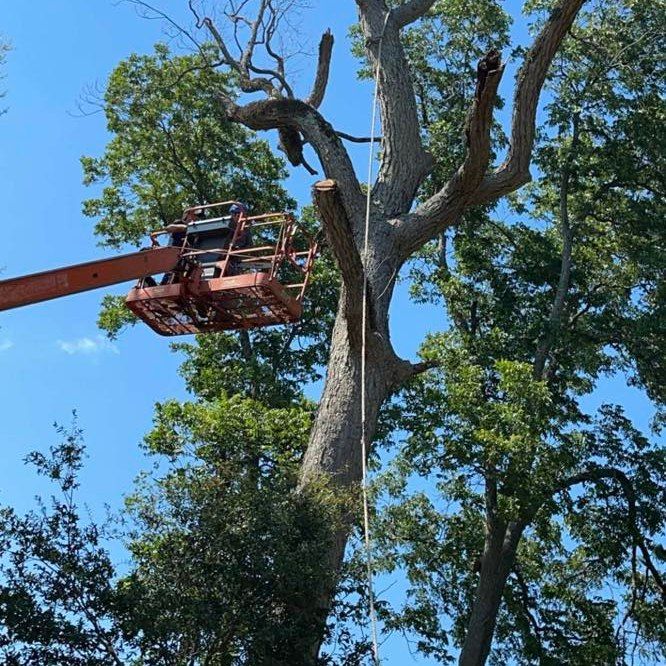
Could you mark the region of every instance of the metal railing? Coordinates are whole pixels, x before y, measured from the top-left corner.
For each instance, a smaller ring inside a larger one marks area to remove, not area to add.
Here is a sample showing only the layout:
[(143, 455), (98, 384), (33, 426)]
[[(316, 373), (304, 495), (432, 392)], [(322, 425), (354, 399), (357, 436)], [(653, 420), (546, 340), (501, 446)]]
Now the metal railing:
[[(219, 278), (231, 277), (240, 273), (252, 272), (253, 266), (257, 272), (268, 273), (271, 280), (275, 280), (281, 283), (282, 287), (290, 292), (296, 300), (301, 300), (309, 283), (314, 261), (318, 250), (318, 242), (302, 229), (291, 214), (282, 212), (248, 216), (242, 211), (233, 223), (233, 232), (224, 247), (199, 249), (188, 247), (187, 240), (182, 244), (181, 259), (191, 260), (196, 264), (196, 257), (203, 255), (218, 255), (219, 260), (211, 263), (220, 269)], [(190, 207), (184, 211), (183, 220), (192, 219), (193, 215), (202, 211), (229, 206), (239, 202), (229, 201)], [(167, 228), (151, 233), (152, 244), (157, 245), (157, 235), (171, 233)], [(264, 242), (258, 245), (252, 245), (251, 234), (259, 232)], [(229, 215), (207, 218), (206, 222), (220, 221), (229, 219)], [(267, 239), (266, 235), (270, 236), (272, 229), (275, 240)], [(283, 279), (292, 279), (296, 280), (283, 283)]]

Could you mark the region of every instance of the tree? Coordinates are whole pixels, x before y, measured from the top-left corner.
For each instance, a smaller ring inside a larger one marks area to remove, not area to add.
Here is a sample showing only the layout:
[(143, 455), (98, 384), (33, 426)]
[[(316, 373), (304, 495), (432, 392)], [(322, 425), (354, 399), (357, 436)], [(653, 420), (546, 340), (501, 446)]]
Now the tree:
[(192, 659), (210, 663), (230, 664), (295, 663), (307, 648), (307, 641), (313, 630), (313, 619), (298, 611), (307, 600), (309, 590), (326, 572), (318, 555), (329, 538), (336, 517), (335, 500), (319, 493), (297, 494), (293, 492), (300, 459), (311, 426), (312, 406), (271, 408), (253, 400), (236, 396), (203, 403), (169, 403), (159, 406), (155, 427), (146, 440), (150, 453), (170, 457), (168, 473), (148, 479), (127, 504), (136, 522), (129, 547), (134, 559), (131, 572), (119, 584), (138, 603), (138, 612), (128, 613), (128, 623), (141, 647), (141, 654), (157, 663), (189, 663)]
[(81, 433), (75, 422), (70, 429), (57, 429), (63, 440), (46, 454), (34, 452), (27, 459), (40, 473), (58, 485), (58, 494), (52, 496), (49, 503), (40, 501), (37, 509), (19, 517), (10, 507), (0, 510), (0, 652), (4, 663), (16, 665), (32, 663), (103, 664), (123, 664), (126, 654), (123, 650), (119, 631), (112, 614), (120, 607), (120, 600), (113, 589), (112, 580), (114, 569), (107, 551), (102, 544), (109, 535), (106, 528), (82, 524), (76, 501), (77, 475), (82, 465)]
[[(104, 185), (100, 196), (84, 201), (84, 213), (97, 219), (95, 230), (105, 245), (117, 247), (124, 243), (140, 244), (150, 231), (179, 218), (184, 208), (197, 202), (211, 202), (235, 198), (250, 202), (254, 211), (281, 210), (294, 205), (278, 182), (285, 174), (280, 161), (271, 156), (268, 146), (237, 125), (228, 122), (216, 98), (220, 90), (231, 91), (229, 77), (208, 67), (209, 52), (191, 56), (173, 56), (165, 45), (157, 45), (154, 56), (131, 56), (112, 72), (101, 104), (113, 137), (101, 158), (83, 157), (84, 183)], [(182, 344), (178, 348), (190, 356), (183, 369), (189, 387), (203, 397), (217, 396), (220, 390), (256, 397), (260, 389), (268, 404), (285, 404), (299, 395), (298, 385), (318, 378), (317, 366), (323, 366), (336, 287), (331, 260), (324, 258), (310, 288), (315, 305), (298, 325), (275, 330), (198, 337), (196, 345)], [(118, 298), (106, 297), (98, 323), (112, 338), (135, 319)], [(314, 230), (315, 221), (311, 213), (302, 222)], [(292, 343), (302, 341), (301, 349), (292, 349)], [(224, 364), (224, 374), (217, 370)]]
[[(241, 16), (242, 5), (231, 16), (238, 44), (246, 29), (247, 43), (236, 58), (214, 22), (193, 10), (200, 26), (206, 28), (214, 41), (216, 60), (229, 68), (245, 93), (263, 92), (270, 98), (241, 106), (222, 92), (227, 118), (256, 130), (277, 129), (283, 149), (293, 165), (303, 164), (302, 144), (309, 143), (314, 149), (329, 180), (315, 188), (315, 197), (331, 249), (339, 266), (342, 283), (339, 306), (331, 344), (327, 382), (301, 469), (301, 488), (325, 478), (343, 492), (359, 481), (360, 408), (359, 391), (362, 310), (358, 296), (364, 274), (368, 281), (367, 420), (370, 424), (367, 436), (372, 437), (381, 406), (390, 395), (429, 366), (444, 362), (439, 358), (429, 358), (425, 364), (411, 365), (396, 357), (389, 342), (388, 311), (394, 280), (401, 267), (437, 237), (444, 250), (447, 230), (462, 229), (482, 211), (529, 180), (538, 98), (550, 65), (583, 2), (571, 1), (553, 7), (548, 19), (543, 22), (518, 74), (506, 159), (497, 169), (488, 171), (492, 153), (502, 147), (502, 134), (492, 132), (496, 91), (504, 69), (495, 47), (506, 45), (507, 22), (495, 3), (484, 3), (479, 13), (479, 37), (471, 39), (460, 33), (436, 53), (449, 67), (444, 76), (421, 45), (424, 30), (430, 29), (431, 46), (434, 22), (440, 20), (449, 36), (465, 9), (416, 0), (387, 7), (378, 0), (358, 2), (361, 34), (370, 71), (378, 71), (383, 125), (383, 146), (379, 176), (372, 189), (369, 252), (362, 256), (366, 203), (340, 137), (317, 110), (324, 95), (333, 37), (324, 34), (313, 90), (306, 101), (296, 100), (285, 74), (284, 59), (273, 47), (282, 7), (274, 3), (260, 3), (256, 17)], [(536, 379), (544, 373), (561, 318), (561, 295), (550, 308), (542, 299), (532, 307), (551, 313), (545, 320), (536, 318), (527, 339), (537, 340), (532, 359), (521, 356), (518, 362), (534, 364)], [(479, 63), (474, 91), (463, 85), (452, 106), (446, 91), (469, 71), (473, 55), (486, 53)], [(331, 602), (334, 587), (326, 582), (312, 599), (307, 613), (320, 615), (322, 626)], [(332, 571), (341, 565), (350, 522), (335, 537), (327, 556)], [(484, 636), (468, 639), (487, 653), (495, 620), (483, 623)], [(478, 599), (477, 610), (490, 600), (490, 617), (495, 618), (504, 585), (495, 585), (492, 599)], [(275, 66), (257, 68), (253, 60), (258, 45), (263, 43)], [(447, 304), (454, 319), (462, 306), (454, 298)], [(471, 247), (486, 239), (477, 231), (469, 234)], [(524, 232), (533, 251), (538, 244), (530, 232)], [(456, 123), (464, 141), (451, 140)], [(470, 331), (479, 326), (473, 317), (467, 324)], [(430, 155), (420, 137), (425, 130)], [(313, 654), (318, 651), (319, 640), (313, 641)], [(541, 3), (538, 8), (551, 8), (550, 3)], [(605, 2), (593, 8), (600, 13)], [(378, 62), (380, 41), (383, 57)]]
[[(513, 658), (520, 663), (621, 663), (638, 655), (658, 663), (664, 651), (663, 618), (664, 585), (662, 561), (664, 452), (633, 425), (618, 405), (603, 405), (595, 415), (583, 401), (601, 376), (623, 371), (658, 403), (663, 403), (663, 379), (656, 376), (663, 353), (663, 305), (663, 228), (663, 137), (653, 133), (649, 119), (663, 115), (663, 72), (656, 66), (658, 47), (648, 42), (663, 24), (663, 12), (633, 3), (603, 2), (582, 17), (559, 56), (550, 81), (551, 99), (535, 154), (541, 177), (512, 203), (519, 221), (489, 215), (472, 217), (427, 250), (413, 269), (417, 298), (443, 304), (453, 323), (450, 333), (431, 337), (422, 353), (439, 367), (408, 389), (396, 426), (410, 433), (383, 484), (388, 506), (382, 518), (382, 560), (387, 568), (404, 567), (412, 584), (408, 604), (386, 618), (390, 626), (418, 632), (422, 651), (450, 658), (449, 641), (461, 646), (460, 663), (482, 663), (489, 653), (496, 620), (495, 659), (502, 664)], [(428, 478), (433, 493), (412, 493), (407, 484), (413, 476)]]
[[(291, 655), (303, 654), (312, 629), (305, 614), (295, 613), (313, 583), (325, 574), (317, 554), (329, 538), (337, 500), (292, 493), (299, 462), (311, 424), (312, 407), (270, 408), (252, 400), (237, 396), (203, 404), (169, 402), (158, 407), (155, 428), (145, 440), (150, 454), (161, 457), (164, 473), (146, 474), (127, 501), (127, 517), (121, 524), (112, 519), (100, 525), (84, 517), (77, 501), (78, 477), (85, 450), (76, 422), (68, 429), (58, 428), (62, 441), (45, 453), (33, 452), (26, 459), (57, 486), (58, 492), (22, 517), (10, 508), (0, 509), (0, 654), (6, 664), (58, 663), (67, 664), (293, 664)], [(127, 538), (132, 563), (118, 571), (106, 547), (110, 539)]]
[[(445, 231), (460, 228), (466, 213), (480, 206), (490, 206), (529, 181), (538, 100), (550, 66), (584, 1), (568, 0), (555, 4), (542, 3), (550, 12), (525, 55), (516, 83), (506, 159), (497, 167), (491, 167), (493, 112), (504, 67), (499, 52), (491, 49), (479, 63), (474, 96), (467, 102), (462, 157), (453, 169), (445, 168), (446, 178), (429, 180), (437, 161), (425, 148), (411, 67), (405, 47), (405, 32), (428, 13), (446, 12), (446, 6), (431, 0), (415, 0), (387, 5), (383, 0), (357, 0), (360, 29), (370, 70), (377, 72), (382, 120), (382, 148), (378, 177), (371, 190), (367, 252), (364, 248), (366, 200), (341, 139), (318, 110), (324, 94), (332, 44), (331, 35), (323, 35), (313, 91), (306, 100), (296, 99), (285, 77), (284, 60), (271, 46), (280, 9), (272, 2), (261, 2), (256, 17), (242, 17), (239, 10), (231, 16), (237, 31), (247, 25), (247, 42), (236, 57), (211, 18), (196, 15), (199, 25), (206, 27), (218, 46), (220, 60), (235, 74), (244, 93), (262, 92), (269, 98), (240, 105), (228, 96), (223, 99), (228, 118), (255, 130), (278, 129), (283, 147), (293, 165), (302, 163), (302, 145), (311, 144), (328, 179), (315, 186), (315, 200), (341, 276), (340, 300), (332, 336), (326, 383), (301, 469), (301, 488), (325, 478), (344, 492), (361, 479), (360, 437), (373, 439), (380, 410), (387, 398), (430, 365), (412, 364), (400, 359), (391, 347), (388, 312), (395, 280), (401, 268), (422, 248)], [(503, 585), (481, 586), (472, 614), (470, 641), (477, 643), (476, 655), (464, 651), (463, 663), (483, 663), (488, 651)], [(312, 595), (308, 612), (320, 615), (322, 629), (335, 588), (326, 581)], [(340, 568), (350, 527), (347, 523), (332, 542), (326, 556), (332, 571)], [(257, 68), (252, 61), (258, 44), (264, 44), (275, 66)], [(365, 415), (360, 412), (361, 354), (366, 352)], [(319, 652), (321, 635), (313, 637), (312, 658)], [(484, 477), (492, 496), (493, 471), (488, 469)], [(367, 285), (367, 313), (363, 313), (362, 285)], [(489, 550), (497, 538), (491, 528), (487, 537)], [(496, 568), (498, 560), (487, 558), (485, 567)], [(519, 529), (511, 537), (517, 542), (521, 534)], [(368, 425), (361, 433), (362, 415)], [(431, 192), (421, 189), (428, 181)], [(414, 207), (419, 191), (424, 195)]]

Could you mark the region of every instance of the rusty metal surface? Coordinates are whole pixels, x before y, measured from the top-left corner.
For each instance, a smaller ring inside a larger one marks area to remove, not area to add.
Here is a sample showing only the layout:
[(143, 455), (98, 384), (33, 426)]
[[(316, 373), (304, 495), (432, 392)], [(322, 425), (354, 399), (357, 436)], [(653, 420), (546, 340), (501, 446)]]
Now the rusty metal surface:
[(165, 286), (137, 287), (130, 291), (126, 303), (133, 312), (157, 333), (167, 336), (253, 328), (294, 322), (300, 318), (302, 311), (301, 304), (267, 273), (249, 273), (199, 282), (186, 281)]
[(158, 247), (113, 258), (95, 261), (0, 281), (0, 310), (5, 310), (111, 285), (172, 270), (177, 264), (181, 250), (177, 247)]

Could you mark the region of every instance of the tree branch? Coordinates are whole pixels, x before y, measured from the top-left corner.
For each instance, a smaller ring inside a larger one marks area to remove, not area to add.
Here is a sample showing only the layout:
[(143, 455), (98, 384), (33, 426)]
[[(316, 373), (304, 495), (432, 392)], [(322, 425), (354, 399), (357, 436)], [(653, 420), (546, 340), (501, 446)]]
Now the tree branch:
[(429, 360), (416, 363), (410, 363), (410, 377), (416, 376), (430, 370), (441, 366), (441, 362), (437, 360)]
[(477, 82), (477, 93), (466, 123), (467, 153), (463, 163), (444, 188), (418, 207), (414, 213), (403, 217), (396, 226), (397, 242), (401, 256), (404, 261), (427, 242), (448, 227), (457, 223), (465, 209), (473, 200), (486, 171), (490, 158), (490, 136), (496, 92), (504, 70), (497, 51), (490, 51), (478, 66), (481, 73)]
[(323, 167), (326, 177), (336, 181), (349, 220), (360, 219), (365, 208), (364, 198), (350, 159), (335, 131), (316, 109), (301, 100), (289, 99), (272, 99), (253, 102), (243, 106), (239, 106), (227, 96), (219, 96), (229, 118), (254, 130), (282, 129), (295, 130), (302, 134), (306, 142), (311, 144), (318, 156)]
[(520, 599), (522, 603), (522, 607), (528, 622), (532, 629), (540, 659), (544, 657), (542, 628), (532, 611), (533, 607), (537, 613), (538, 610), (530, 597), (529, 587), (517, 563), (514, 566), (514, 574), (519, 587), (520, 595)]
[(614, 467), (596, 467), (572, 476), (562, 481), (553, 488), (551, 495), (567, 490), (576, 485), (583, 483), (597, 483), (606, 479), (615, 480), (620, 486), (628, 505), (628, 523), (634, 542), (639, 548), (647, 566), (661, 592), (663, 598), (666, 602), (666, 585), (659, 571), (654, 564), (644, 539), (638, 528), (637, 521), (636, 494), (632, 483), (625, 473)]
[[(249, 59), (247, 56), (247, 47), (240, 61), (235, 58), (229, 50), (221, 34), (218, 30), (214, 23), (208, 16), (201, 20), (210, 33), (219, 49), (226, 64), (237, 72), (239, 76), (239, 85), (242, 91), (248, 93), (262, 91), (273, 98), (282, 96), (272, 83), (270, 79), (250, 76)], [(271, 76), (279, 80), (281, 76), (276, 72), (272, 72)]]
[(249, 23), (250, 27), (250, 35), (242, 54), (239, 63), (240, 67), (244, 72), (248, 72), (250, 66), (255, 45), (257, 44), (258, 31), (263, 22), (264, 16), (267, 6), (267, 0), (261, 0), (257, 15), (255, 20)]
[(580, 113), (575, 113), (573, 117), (573, 127), (571, 144), (565, 158), (560, 175), (560, 230), (563, 243), (560, 274), (554, 300), (544, 334), (538, 344), (535, 356), (533, 370), (535, 378), (540, 379), (543, 375), (547, 356), (559, 332), (567, 294), (569, 290), (571, 270), (573, 238), (569, 217), (568, 199), (571, 171), (579, 141), (579, 125)]
[(418, 187), (432, 167), (432, 158), (422, 145), (415, 95), (408, 62), (402, 44), (398, 24), (393, 13), (388, 11), (384, 0), (356, 0), (359, 10), (361, 26), (366, 40), (366, 50), (368, 61), (373, 72), (378, 71), (379, 99), (384, 137), (378, 178), (373, 190), (372, 199), (385, 217), (393, 217), (409, 210)]
[(494, 173), (486, 175), (473, 204), (488, 203), (518, 188), (531, 179), (529, 168), (534, 140), (537, 105), (542, 87), (552, 60), (585, 0), (564, 0), (555, 8), (532, 45), (518, 74), (513, 111), (510, 146), (506, 161)]
[(399, 29), (404, 27), (412, 23), (428, 12), (434, 4), (436, 0), (408, 0), (407, 2), (394, 8), (392, 12), (396, 23)]
[(494, 531), (498, 529), (499, 524), (499, 520), (497, 512), (498, 504), (498, 496), (496, 472), (489, 464), (485, 464), (484, 479), (485, 484), (484, 491), (484, 499), (486, 519), (486, 537)]
[[(341, 131), (336, 130), (336, 134), (340, 137), (351, 142), (358, 143), (369, 143), (374, 140), (370, 137), (357, 137)], [(375, 137), (374, 141), (378, 142), (383, 139), (380, 137)]]
[(311, 93), (305, 101), (315, 108), (319, 108), (323, 100), (325, 93), (328, 81), (334, 39), (330, 30), (327, 30), (322, 36), (319, 47), (319, 52), (317, 70), (315, 79)]
[[(235, 58), (231, 53), (224, 39), (211, 19), (207, 17), (201, 18), (194, 11), (198, 24), (206, 26), (219, 48), (225, 63), (239, 75), (239, 86), (245, 92), (263, 91), (271, 99), (294, 99), (294, 94), (285, 77), (284, 59), (273, 48), (271, 42), (275, 34), (281, 15), (272, 0), (261, 0), (255, 19), (251, 20), (236, 13), (229, 15), (230, 20), (234, 23), (236, 42), (241, 52), (240, 58)], [(281, 149), (286, 155), (289, 162), (294, 166), (304, 166), (312, 176), (318, 172), (307, 163), (303, 153), (303, 147), (312, 137), (304, 139), (302, 130), (298, 123), (283, 123), (270, 126), (278, 129)], [(316, 109), (322, 102), (327, 85), (333, 44), (333, 36), (329, 30), (322, 36), (319, 52), (319, 60), (313, 90), (305, 103)], [(259, 68), (251, 62), (256, 44), (263, 44), (266, 51), (277, 63), (277, 70)], [(239, 22), (248, 27), (250, 34), (243, 48), (237, 34), (237, 27)], [(239, 109), (230, 100), (225, 98), (224, 103), (227, 109)], [(266, 75), (253, 78), (252, 74)]]

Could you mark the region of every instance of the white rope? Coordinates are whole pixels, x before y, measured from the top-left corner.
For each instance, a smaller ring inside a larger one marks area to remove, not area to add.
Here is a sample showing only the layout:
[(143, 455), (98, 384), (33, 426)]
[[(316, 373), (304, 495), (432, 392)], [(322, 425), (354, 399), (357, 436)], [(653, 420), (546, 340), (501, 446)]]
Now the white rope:
[(381, 36), (379, 40), (377, 62), (374, 75), (374, 93), (373, 98), (367, 185), (365, 226), (362, 262), (363, 267), (362, 315), (361, 376), (361, 443), (362, 465), (362, 485), (364, 524), (364, 536), (366, 556), (366, 567), (373, 652), (375, 666), (380, 666), (377, 624), (373, 584), (373, 564), (369, 509), (367, 463), (367, 452), (368, 448), (366, 410), (366, 382), (367, 300), (368, 290), (367, 267), (369, 244), (369, 231), (373, 174), (375, 133), (379, 88), (379, 71), (381, 60), (383, 36), (389, 16), (387, 12)]

